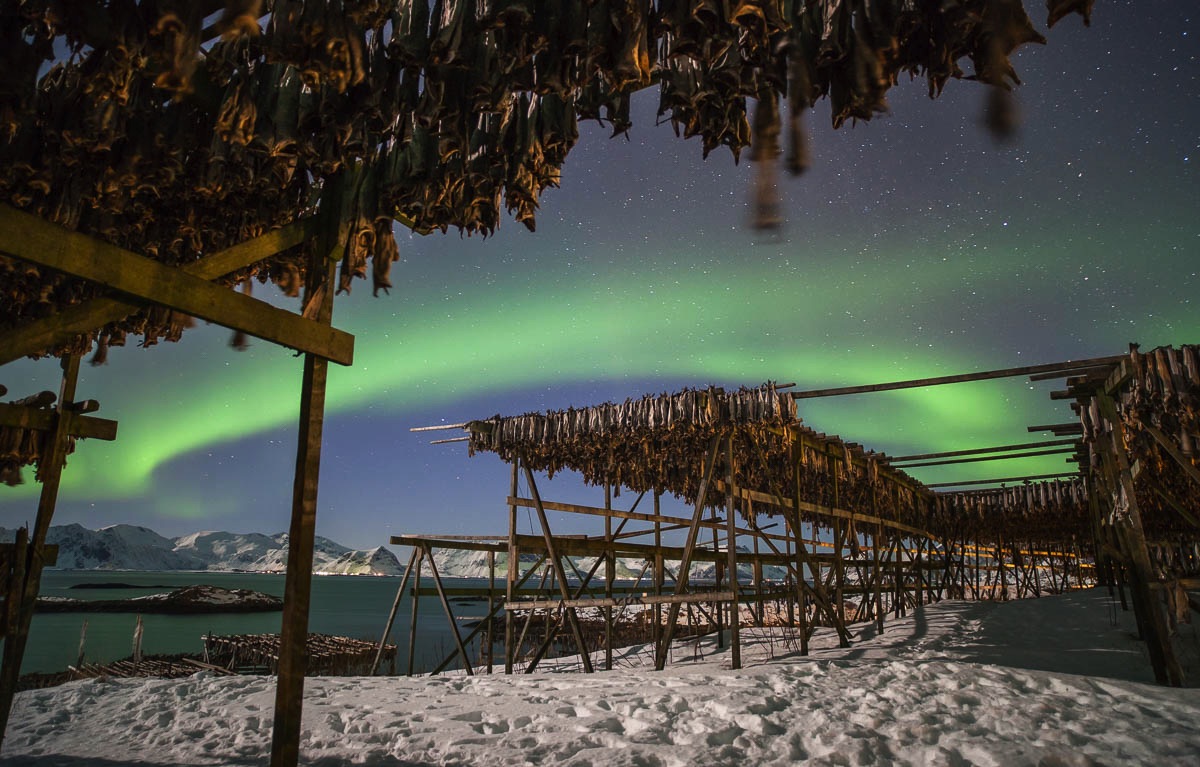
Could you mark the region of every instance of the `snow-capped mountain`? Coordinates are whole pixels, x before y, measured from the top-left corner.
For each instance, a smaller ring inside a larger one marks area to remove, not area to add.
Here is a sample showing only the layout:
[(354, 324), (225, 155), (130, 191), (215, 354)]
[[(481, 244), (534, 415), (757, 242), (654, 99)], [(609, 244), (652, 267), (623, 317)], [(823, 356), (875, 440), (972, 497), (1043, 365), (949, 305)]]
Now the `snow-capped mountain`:
[[(192, 570), (280, 572), (286, 570), (288, 534), (239, 534), (217, 531), (199, 532), (171, 539), (144, 527), (128, 525), (116, 525), (92, 531), (78, 524), (50, 527), (46, 542), (60, 547), (55, 568), (67, 570), (97, 569), (106, 570)], [(402, 572), (402, 567), (391, 552), (383, 548), (365, 551), (352, 550), (326, 538), (316, 537), (314, 549), (314, 572), (327, 573), (394, 575)], [(0, 528), (0, 542), (15, 540), (15, 530)]]
[(318, 567), (314, 566), (314, 571), (326, 574), (371, 575), (403, 575), (403, 568), (392, 552), (381, 546), (373, 550), (355, 550), (347, 551), (331, 563)]
[[(449, 577), (488, 578), (488, 556), (486, 552), (463, 550), (436, 550), (435, 559), (440, 575)], [(615, 577), (620, 580), (633, 580), (652, 577), (652, 568), (647, 566), (644, 560), (636, 558), (616, 558)], [(715, 580), (715, 565), (710, 562), (693, 563), (689, 577), (694, 580)], [(508, 562), (507, 553), (499, 552), (495, 554), (495, 576), (502, 581), (507, 574)], [(770, 580), (783, 580), (788, 573), (785, 567), (768, 566), (763, 568), (763, 577)], [(520, 571), (523, 575), (538, 562), (539, 556), (528, 553), (520, 554)], [(595, 562), (594, 557), (578, 557), (573, 559), (576, 569), (585, 574), (589, 572)], [(753, 568), (747, 563), (740, 563), (738, 569), (740, 582), (749, 583), (753, 577)], [(667, 561), (664, 566), (673, 573), (679, 563), (675, 561)], [(604, 571), (602, 563), (597, 570), (597, 577), (602, 579)]]

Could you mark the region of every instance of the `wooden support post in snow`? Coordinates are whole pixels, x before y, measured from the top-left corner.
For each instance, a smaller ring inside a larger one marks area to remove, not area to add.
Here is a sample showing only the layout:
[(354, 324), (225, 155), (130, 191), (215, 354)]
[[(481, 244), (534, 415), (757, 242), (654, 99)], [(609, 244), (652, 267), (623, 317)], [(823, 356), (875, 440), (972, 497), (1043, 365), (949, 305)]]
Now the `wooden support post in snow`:
[[(307, 642), (324, 410), (329, 360), (308, 352), (304, 358), (298, 441), (288, 553), (270, 767), (294, 767), (298, 764), (304, 683), (307, 667)], [(314, 321), (323, 327), (330, 324), (337, 262), (332, 257), (343, 240), (339, 209), (337, 221), (332, 216), (327, 219), (330, 228), (325, 247), (320, 247), (310, 267), (304, 303), (316, 307)], [(340, 201), (340, 194), (333, 194), (332, 199)]]
[[(508, 510), (508, 542), (506, 580), (506, 602), (514, 599), (514, 590), (519, 571), (519, 553), (516, 540), (516, 506), (511, 500), (517, 496), (520, 459), (513, 462), (511, 471)], [(505, 619), (505, 674), (512, 674), (515, 656), (514, 615), (506, 610)]]
[(418, 555), (418, 548), (414, 546), (391, 608), (374, 658), (368, 675), (374, 676), (377, 672), (386, 643), (392, 629), (405, 588), (413, 571), (413, 567)]
[[(526, 466), (524, 472), (538, 517), (552, 570), (563, 599), (570, 599), (566, 578), (547, 519), (531, 470)], [(589, 652), (574, 608), (569, 606), (566, 610), (566, 616), (576, 643), (585, 671), (590, 674), (594, 671)]]
[(411, 677), (414, 672), (414, 662), (417, 626), (418, 626), (421, 573), (425, 556), (423, 548), (418, 548), (416, 555), (414, 580), (410, 616), (409, 639), (408, 645), (406, 675)]
[[(703, 475), (700, 479), (691, 526), (689, 527), (683, 553), (675, 581), (675, 594), (683, 594), (687, 588), (691, 558), (697, 542), (703, 514), (705, 497), (710, 483), (720, 442), (720, 436), (714, 436), (711, 441), (705, 456)], [(668, 610), (668, 617), (662, 640), (656, 649), (656, 670), (663, 670), (674, 634), (680, 608), (678, 603), (673, 603)]]
[(733, 433), (732, 430), (726, 438), (727, 490), (726, 504), (727, 530), (727, 564), (729, 583), (729, 590), (735, 597), (730, 603), (731, 663), (733, 669), (741, 669), (740, 622), (740, 604), (737, 598), (739, 591), (739, 581), (737, 569), (736, 524), (734, 470)]
[(11, 711), (43, 570), (46, 538), (55, 508), (68, 444), (68, 415), (75, 400), (80, 361), (79, 355), (70, 355), (62, 359), (63, 374), (56, 407), (54, 430), (48, 434), (44, 443), (39, 467), (42, 485), (34, 528), (23, 553), (19, 545), (14, 553), (18, 557), (17, 568), (23, 579), (19, 586), (15, 576), (7, 608), (9, 612), (8, 634), (4, 639), (2, 664), (0, 668), (0, 749)]

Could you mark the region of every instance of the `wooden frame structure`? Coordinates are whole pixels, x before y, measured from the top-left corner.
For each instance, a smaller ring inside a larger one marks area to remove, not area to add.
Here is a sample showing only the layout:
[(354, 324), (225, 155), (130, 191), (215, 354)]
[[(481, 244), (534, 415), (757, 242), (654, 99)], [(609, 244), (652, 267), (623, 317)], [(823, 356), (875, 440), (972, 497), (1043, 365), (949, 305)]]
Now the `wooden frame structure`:
[[(674, 45), (659, 44), (668, 8), (632, 3), (616, 14), (593, 14), (581, 41), (620, 40), (622, 45), (578, 55), (579, 29), (558, 28), (546, 41), (521, 43), (522, 58), (504, 69), (472, 57), (497, 54), (481, 43), (484, 24), (429, 18), (427, 6), (223, 2), (207, 0), (189, 4), (126, 3), (97, 6), (88, 14), (63, 14), (38, 3), (11, 2), (1, 18), (0, 36), (11, 53), (13, 87), (4, 93), (5, 135), (0, 144), (0, 254), (35, 266), (27, 294), (54, 297), (49, 317), (19, 309), (0, 318), (0, 364), (29, 355), (62, 355), (69, 367), (55, 416), (32, 415), (20, 428), (54, 429), (41, 466), (44, 493), (26, 557), (13, 559), (27, 588), (36, 589), (67, 436), (104, 425), (78, 419), (74, 378), (82, 351), (124, 341), (120, 318), (138, 314), (148, 343), (177, 336), (183, 316), (198, 316), (305, 354), (272, 766), (297, 764), (303, 666), (327, 363), (350, 364), (353, 339), (331, 327), (335, 263), (342, 260), (344, 288), (372, 262), (376, 288), (388, 287), (387, 271), (396, 256), (392, 221), (426, 232), (450, 226), (488, 234), (498, 224), (501, 203), (531, 229), (539, 193), (554, 182), (577, 134), (576, 118), (605, 118), (620, 132), (629, 128), (629, 95), (653, 82), (663, 82), (663, 113), (710, 149), (724, 144), (737, 153), (751, 141), (746, 98), (764, 103), (757, 154), (772, 157), (781, 126), (778, 102), (789, 97), (795, 121), (790, 166), (796, 172), (808, 162), (798, 115), (832, 89), (836, 124), (866, 118), (883, 109), (886, 90), (901, 71), (926, 75), (932, 94), (963, 72), (931, 70), (926, 61), (986, 61), (975, 74), (1005, 102), (1010, 57), (1019, 45), (1042, 39), (1025, 15), (1004, 7), (1011, 45), (984, 45), (983, 14), (966, 13), (933, 54), (889, 42), (876, 50), (859, 40), (860, 56), (829, 60), (818, 49), (827, 21), (814, 3), (754, 20), (722, 19), (712, 28), (677, 18)], [(289, 286), (304, 260), (302, 311), (291, 315), (228, 289), (257, 275)], [(871, 24), (895, 24), (898, 39), (942, 24), (938, 7), (898, 21), (863, 6)], [(710, 86), (720, 108), (697, 110), (688, 89)], [(865, 20), (838, 13), (831, 21), (840, 37)], [(881, 75), (869, 82), (854, 73), (872, 55)], [(727, 473), (727, 503), (748, 505)], [(19, 642), (7, 642), (5, 665), (20, 664)], [(12, 691), (0, 685), (0, 714), (8, 711)], [(737, 551), (731, 547), (726, 562), (736, 582)], [(541, 79), (534, 97), (528, 78), (536, 66)], [(712, 70), (712, 82), (700, 84), (693, 73)], [(729, 45), (695, 45), (718, 36)], [(66, 49), (69, 60), (44, 68)]]
[[(330, 327), (336, 260), (350, 234), (340, 181), (336, 179), (323, 201), (320, 214), (204, 258), (185, 268), (169, 268), (90, 237), (0, 205), (0, 252), (102, 285), (113, 294), (76, 305), (61, 313), (0, 334), (1, 363), (65, 343), (74, 336), (123, 317), (149, 303), (200, 316), (227, 327), (304, 352), (298, 449), (294, 484), (272, 750), (272, 765), (297, 763), (303, 687), (321, 441), (328, 361), (349, 365), (353, 357), (353, 337)], [(43, 565), (42, 547), (52, 518), (68, 435), (115, 438), (115, 423), (76, 417), (75, 389), (80, 361), (78, 354), (64, 357), (64, 374), (58, 409), (53, 419), (6, 406), (0, 413), (5, 422), (28, 428), (46, 428), (52, 421), (54, 432), (38, 466), (43, 486), (36, 524), (26, 547), (19, 536), (14, 558), (12, 583), (23, 583), (22, 599), (7, 600), (9, 632), (0, 677), (0, 735), (7, 723)], [(300, 315), (291, 313), (207, 282), (268, 258), (312, 238), (316, 238)]]
[[(761, 620), (762, 568), (785, 567), (784, 587), (772, 586), (774, 596), (786, 595), (788, 623), (796, 627), (802, 653), (816, 621), (834, 627), (844, 644), (851, 638), (848, 621), (875, 621), (882, 631), (884, 615), (941, 598), (1008, 599), (1058, 592), (1097, 582), (1089, 487), (1079, 472), (946, 483), (959, 490), (939, 492), (910, 478), (902, 467), (994, 461), (1038, 455), (1081, 454), (1085, 441), (1069, 438), (891, 458), (804, 427), (785, 406), (747, 419), (746, 397), (777, 401), (1026, 376), (1045, 379), (1105, 375), (1126, 358), (1122, 355), (908, 381), (784, 394), (773, 385), (731, 394), (711, 388), (697, 426), (675, 415), (691, 392), (585, 409), (417, 429), (465, 429), (469, 436), (436, 442), (467, 441), (472, 450), (492, 450), (512, 464), (507, 536), (394, 536), (391, 543), (417, 546), (430, 561), (433, 549), (474, 550), (507, 557), (507, 587), (503, 603), (489, 590), (487, 623), (505, 610), (505, 672), (516, 669), (532, 613), (546, 610), (545, 624), (572, 635), (561, 645), (584, 652), (583, 669), (590, 670), (589, 651), (604, 647), (606, 669), (611, 663), (613, 627), (611, 609), (634, 605), (653, 606), (656, 667), (663, 669), (682, 605), (711, 605), (709, 627), (730, 634), (732, 664), (739, 666), (738, 630), (744, 618)], [(587, 483), (604, 486), (604, 508), (542, 500), (533, 471), (579, 470)], [(604, 518), (604, 535), (555, 537), (547, 523), (547, 510)], [(639, 581), (618, 597), (610, 563), (619, 556), (640, 559), (653, 577), (651, 593)], [(520, 554), (535, 554), (549, 565), (552, 590), (520, 591)], [(582, 639), (577, 612), (585, 608), (602, 611), (602, 638), (589, 644)], [(660, 515), (659, 498), (665, 489), (693, 504), (691, 517)], [(713, 562), (717, 577), (702, 593), (688, 588), (692, 563)], [(539, 525), (533, 536), (516, 533), (518, 508), (536, 510)], [(595, 558), (590, 572), (567, 579), (564, 565), (574, 557)], [(535, 669), (554, 638), (548, 630), (541, 644), (531, 649), (526, 672)], [(629, 510), (613, 508), (612, 497), (621, 489), (639, 494)], [(663, 531), (687, 531), (683, 546), (662, 545)], [(605, 565), (603, 591), (588, 587), (601, 563)], [(751, 589), (739, 582), (738, 562), (752, 571)], [(636, 511), (647, 492), (654, 498), (654, 513)], [(1083, 433), (1078, 423), (1049, 427), (1057, 433)], [(782, 531), (769, 533), (759, 520), (772, 517)], [(804, 536), (803, 523), (828, 532)], [(423, 592), (418, 579), (408, 592), (416, 598)], [(526, 615), (525, 629), (516, 632), (517, 616)], [(516, 494), (523, 477), (529, 497)], [(748, 471), (746, 462), (762, 464), (760, 471)], [(471, 666), (465, 652), (458, 652), (463, 667)], [(626, 531), (629, 522), (651, 526)], [(749, 614), (734, 605), (755, 604)], [(739, 538), (754, 550), (739, 550)], [(653, 536), (653, 544), (631, 540)], [(711, 530), (712, 546), (701, 540)]]

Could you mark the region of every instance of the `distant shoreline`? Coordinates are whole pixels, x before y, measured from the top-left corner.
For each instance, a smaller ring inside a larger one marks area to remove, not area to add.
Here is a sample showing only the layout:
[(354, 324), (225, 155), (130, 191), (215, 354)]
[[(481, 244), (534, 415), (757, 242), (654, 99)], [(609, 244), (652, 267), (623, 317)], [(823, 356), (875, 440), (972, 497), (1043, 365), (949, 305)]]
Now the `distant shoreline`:
[[(170, 592), (126, 599), (106, 600), (86, 600), (71, 598), (38, 598), (34, 611), (40, 613), (72, 613), (83, 612), (165, 614), (183, 615), (225, 613), (277, 612), (282, 610), (283, 601), (275, 596), (247, 589), (227, 589), (215, 586), (201, 585), (178, 588)], [(144, 587), (127, 584), (106, 584), (110, 587), (139, 589)]]

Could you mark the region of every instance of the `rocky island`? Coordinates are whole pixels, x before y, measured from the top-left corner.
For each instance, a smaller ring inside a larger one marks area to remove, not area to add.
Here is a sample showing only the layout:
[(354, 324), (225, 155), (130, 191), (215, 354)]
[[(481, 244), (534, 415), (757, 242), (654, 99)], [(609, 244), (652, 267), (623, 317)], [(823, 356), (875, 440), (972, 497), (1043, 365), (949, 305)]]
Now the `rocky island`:
[(153, 594), (126, 599), (106, 600), (87, 600), (58, 597), (42, 597), (37, 600), (36, 607), (37, 612), (113, 612), (175, 614), (195, 614), (281, 611), (283, 601), (275, 596), (247, 589), (229, 589), (208, 585), (196, 585), (179, 588), (169, 592)]

